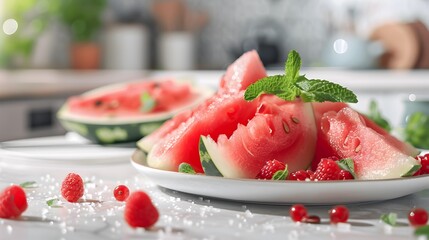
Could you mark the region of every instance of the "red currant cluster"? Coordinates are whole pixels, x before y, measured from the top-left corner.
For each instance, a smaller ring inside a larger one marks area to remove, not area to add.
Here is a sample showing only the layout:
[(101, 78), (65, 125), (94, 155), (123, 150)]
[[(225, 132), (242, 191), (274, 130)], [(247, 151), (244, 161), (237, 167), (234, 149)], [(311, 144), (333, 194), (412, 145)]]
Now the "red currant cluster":
[(408, 217), (408, 219), (410, 223), (411, 226), (416, 227), (420, 227), (426, 225), (428, 221), (428, 214), (426, 210), (421, 208), (414, 208), (409, 212)]
[[(290, 215), (291, 219), (295, 222), (314, 223), (320, 223), (320, 217), (319, 217), (315, 215), (308, 215), (307, 210), (304, 205), (300, 204), (294, 204), (290, 209)], [(346, 223), (348, 219), (349, 215), (349, 211), (348, 211), (347, 207), (346, 207), (342, 205), (340, 205), (333, 207), (329, 212), (330, 219), (330, 223), (334, 224), (341, 223)]]

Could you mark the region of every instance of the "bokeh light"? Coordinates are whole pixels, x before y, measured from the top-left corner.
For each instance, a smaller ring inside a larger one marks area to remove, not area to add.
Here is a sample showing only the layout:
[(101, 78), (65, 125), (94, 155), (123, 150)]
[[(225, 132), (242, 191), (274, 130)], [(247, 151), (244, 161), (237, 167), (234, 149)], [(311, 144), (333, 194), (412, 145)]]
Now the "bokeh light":
[(342, 54), (346, 52), (347, 52), (348, 48), (348, 44), (346, 40), (342, 39), (338, 39), (334, 41), (333, 47), (334, 51), (338, 54)]
[(4, 21), (3, 26), (3, 32), (7, 35), (11, 35), (15, 33), (18, 29), (18, 22), (14, 19), (8, 19)]

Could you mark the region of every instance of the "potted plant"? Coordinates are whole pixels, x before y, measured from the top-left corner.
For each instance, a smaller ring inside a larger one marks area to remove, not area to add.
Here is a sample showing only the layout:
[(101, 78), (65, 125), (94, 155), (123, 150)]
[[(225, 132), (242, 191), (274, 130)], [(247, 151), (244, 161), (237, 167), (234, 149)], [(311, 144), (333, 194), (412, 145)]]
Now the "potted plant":
[(100, 61), (100, 48), (95, 39), (95, 35), (101, 26), (102, 23), (101, 18), (106, 5), (106, 0), (59, 0), (59, 7), (58, 11), (60, 20), (66, 25), (67, 25), (71, 33), (72, 38), (72, 42), (70, 54), (72, 67), (76, 69), (95, 69), (99, 67)]

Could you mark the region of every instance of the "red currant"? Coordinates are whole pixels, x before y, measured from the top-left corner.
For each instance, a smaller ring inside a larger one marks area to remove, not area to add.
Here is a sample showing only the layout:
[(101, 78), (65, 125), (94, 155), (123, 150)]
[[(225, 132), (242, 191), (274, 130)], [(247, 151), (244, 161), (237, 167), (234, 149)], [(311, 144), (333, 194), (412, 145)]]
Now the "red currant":
[(117, 201), (124, 201), (128, 198), (129, 194), (129, 190), (127, 186), (123, 185), (118, 185), (114, 190), (113, 192), (114, 196)]
[(334, 224), (339, 223), (343, 223), (347, 222), (349, 215), (349, 213), (348, 208), (342, 205), (338, 205), (340, 206), (336, 206), (329, 211), (330, 218), (330, 222)]
[(411, 210), (408, 216), (409, 221), (412, 226), (419, 226), (426, 225), (426, 224), (428, 220), (428, 214), (426, 210), (421, 208), (415, 208)]
[(344, 170), (340, 170), (339, 175), (339, 180), (353, 180), (354, 178), (352, 174), (348, 171)]
[(290, 210), (290, 215), (291, 219), (295, 222), (301, 222), (305, 216), (306, 218), (307, 216), (307, 209), (301, 204), (296, 204), (292, 206)]

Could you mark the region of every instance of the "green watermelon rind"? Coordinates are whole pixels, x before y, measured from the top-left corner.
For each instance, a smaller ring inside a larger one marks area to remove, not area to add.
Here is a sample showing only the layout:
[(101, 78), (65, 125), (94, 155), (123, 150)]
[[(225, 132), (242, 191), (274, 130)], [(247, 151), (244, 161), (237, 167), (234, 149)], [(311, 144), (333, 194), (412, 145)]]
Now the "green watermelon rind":
[(213, 161), (208, 151), (205, 146), (204, 142), (204, 138), (205, 140), (207, 138), (203, 136), (200, 136), (199, 147), (199, 153), (201, 162), (204, 172), (207, 176), (216, 176), (223, 177), (222, 173), (219, 170)]
[(138, 123), (112, 124), (111, 125), (101, 124), (85, 123), (80, 121), (76, 121), (65, 119), (58, 118), (63, 127), (66, 129), (77, 133), (83, 137), (88, 139), (93, 142), (100, 144), (104, 144), (123, 143), (137, 141), (148, 134), (150, 133), (146, 131), (142, 133), (141, 129), (145, 129), (150, 128), (155, 129), (154, 125), (160, 127), (165, 121), (155, 121)]
[[(157, 113), (130, 117), (103, 117), (83, 116), (79, 114), (75, 114), (69, 111), (67, 102), (61, 107), (57, 114), (57, 118), (62, 126), (67, 130), (75, 132), (95, 143), (104, 144), (135, 142), (148, 135), (160, 127), (163, 123), (171, 118), (178, 113), (186, 109), (192, 108), (213, 94), (213, 89), (190, 85), (193, 92), (198, 93), (199, 97), (191, 103), (182, 106), (171, 111)], [(124, 83), (114, 84), (102, 87), (83, 93), (82, 96), (96, 96), (122, 87), (133, 82), (128, 82)]]

